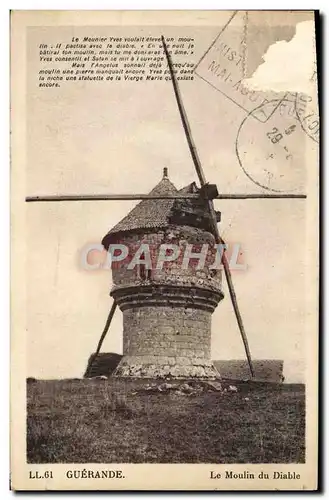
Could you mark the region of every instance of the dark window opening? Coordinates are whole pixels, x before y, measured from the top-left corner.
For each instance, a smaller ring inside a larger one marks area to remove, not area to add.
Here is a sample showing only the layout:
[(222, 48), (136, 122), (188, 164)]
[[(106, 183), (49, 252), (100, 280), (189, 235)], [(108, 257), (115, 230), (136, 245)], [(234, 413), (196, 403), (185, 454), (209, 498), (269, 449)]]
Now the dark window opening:
[(146, 271), (145, 264), (139, 264), (139, 278), (144, 281), (145, 279), (146, 281)]

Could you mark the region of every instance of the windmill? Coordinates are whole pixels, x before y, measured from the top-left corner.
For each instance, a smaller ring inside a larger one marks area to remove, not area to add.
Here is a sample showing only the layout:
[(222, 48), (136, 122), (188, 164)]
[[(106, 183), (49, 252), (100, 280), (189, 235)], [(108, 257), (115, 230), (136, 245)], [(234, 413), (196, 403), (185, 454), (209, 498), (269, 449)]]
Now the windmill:
[[(155, 191), (148, 194), (119, 194), (97, 195), (93, 194), (89, 195), (59, 195), (27, 197), (26, 202), (53, 202), (107, 200), (117, 201), (122, 200), (175, 200), (187, 201), (189, 200), (197, 202), (201, 199), (208, 213), (207, 218), (211, 232), (217, 245), (223, 245), (225, 249), (225, 243), (220, 235), (218, 227), (218, 215), (215, 210), (213, 200), (216, 199), (254, 199), (261, 198), (266, 199), (295, 198), (306, 198), (306, 195), (290, 194), (219, 194), (216, 186), (207, 182), (192, 136), (189, 124), (180, 93), (171, 58), (164, 38), (162, 35), (162, 42), (168, 65), (174, 92), (182, 124), (197, 176), (200, 185), (200, 189), (186, 191), (182, 190), (177, 192), (159, 192)], [(224, 251), (221, 258), (231, 300), (244, 347), (245, 352), (248, 363), (251, 378), (254, 378), (255, 374), (250, 350), (247, 337), (237, 299), (227, 258)], [(109, 329), (118, 304), (118, 294), (116, 294), (103, 331), (99, 340), (96, 350), (89, 363), (89, 370), (99, 354), (106, 335)], [(128, 299), (120, 297), (121, 305), (123, 300)]]

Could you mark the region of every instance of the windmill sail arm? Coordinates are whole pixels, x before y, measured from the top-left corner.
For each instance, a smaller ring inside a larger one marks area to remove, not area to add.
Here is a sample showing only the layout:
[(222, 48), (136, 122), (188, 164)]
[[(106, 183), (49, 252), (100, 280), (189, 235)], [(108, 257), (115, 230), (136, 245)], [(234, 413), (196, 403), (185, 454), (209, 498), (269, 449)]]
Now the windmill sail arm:
[[(249, 345), (242, 318), (239, 308), (237, 298), (236, 296), (228, 261), (224, 250), (222, 257), (222, 262), (228, 287), (231, 300), (235, 314), (246, 353), (251, 375), (254, 379), (255, 374), (250, 350)], [(220, 243), (225, 244), (222, 238)]]
[[(201, 195), (192, 193), (190, 194), (164, 195), (130, 194), (91, 194), (81, 195), (77, 194), (69, 195), (43, 195), (29, 196), (25, 198), (25, 202), (49, 202), (72, 201), (116, 201), (152, 199), (198, 199)], [(308, 196), (304, 194), (284, 193), (280, 194), (273, 194), (265, 193), (255, 194), (219, 194), (212, 199), (234, 200), (247, 199), (304, 199)]]
[[(162, 41), (168, 64), (172, 80), (175, 95), (187, 141), (189, 146), (194, 165), (202, 188), (207, 184), (205, 176), (197, 153), (193, 141), (187, 118), (180, 95), (170, 56), (167, 49), (164, 37), (162, 37)], [(224, 251), (222, 260), (229, 289), (231, 299), (237, 321), (245, 349), (251, 375), (252, 379), (254, 376), (254, 371), (249, 346), (241, 315), (239, 310), (228, 263)], [(212, 199), (206, 200), (211, 217), (213, 230), (214, 235), (217, 243), (223, 243), (218, 230), (216, 214)]]
[(165, 54), (167, 59), (169, 70), (171, 77), (174, 91), (180, 115), (185, 134), (188, 144), (193, 161), (195, 166), (199, 181), (202, 186), (207, 183), (203, 172), (201, 166), (197, 151), (193, 140), (189, 125), (185, 111), (184, 107), (183, 107), (179, 89), (174, 72), (172, 63), (171, 58), (166, 45), (163, 35), (161, 38)]

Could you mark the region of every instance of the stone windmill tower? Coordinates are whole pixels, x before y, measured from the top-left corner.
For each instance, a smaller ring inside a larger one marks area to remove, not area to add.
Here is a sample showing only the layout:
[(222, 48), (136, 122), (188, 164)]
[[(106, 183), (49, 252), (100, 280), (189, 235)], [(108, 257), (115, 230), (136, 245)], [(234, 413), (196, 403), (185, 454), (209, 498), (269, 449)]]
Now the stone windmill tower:
[[(114, 286), (111, 291), (113, 303), (95, 352), (89, 360), (86, 376), (98, 362), (102, 344), (118, 305), (123, 312), (123, 357), (114, 375), (138, 377), (216, 378), (218, 374), (210, 361), (211, 316), (218, 303), (223, 297), (221, 286), (221, 273), (211, 265), (214, 261), (215, 245), (224, 244), (218, 229), (219, 213), (214, 210), (213, 199), (253, 199), (306, 198), (306, 195), (289, 193), (281, 194), (218, 194), (216, 186), (207, 183), (192, 137), (186, 114), (182, 102), (172, 62), (163, 36), (162, 41), (180, 117), (201, 189), (193, 183), (179, 191), (170, 181), (166, 169), (162, 180), (149, 194), (67, 195), (34, 196), (25, 198), (27, 202), (53, 202), (107, 200), (143, 200), (126, 217), (107, 233), (102, 242), (106, 249), (119, 243), (129, 248), (126, 259), (118, 262), (116, 266), (112, 266)], [(221, 259), (233, 308), (244, 346), (251, 377), (255, 376), (247, 338), (237, 300), (225, 251)], [(161, 267), (157, 265), (161, 245), (178, 245), (182, 251), (176, 259), (167, 258)], [(151, 251), (135, 266), (131, 266), (131, 257), (142, 243)], [(202, 245), (208, 245), (205, 261), (199, 266), (193, 252), (200, 252)], [(113, 355), (111, 361), (105, 360), (105, 371), (112, 372), (109, 364), (116, 365), (120, 355)], [(192, 251), (186, 263), (182, 262), (186, 256), (185, 249)]]
[[(123, 358), (113, 375), (127, 377), (217, 378), (218, 374), (210, 360), (211, 338), (211, 316), (218, 303), (223, 297), (221, 289), (221, 271), (212, 268), (216, 252), (216, 242), (212, 231), (211, 220), (203, 199), (144, 199), (104, 237), (102, 243), (107, 250), (111, 250), (111, 246), (122, 245), (129, 249), (127, 258), (112, 263), (113, 287), (110, 293), (123, 313)], [(169, 179), (165, 168), (163, 178), (148, 196), (179, 196), (183, 193), (197, 194), (199, 191), (194, 183), (178, 191)], [(137, 265), (135, 252), (140, 252)]]

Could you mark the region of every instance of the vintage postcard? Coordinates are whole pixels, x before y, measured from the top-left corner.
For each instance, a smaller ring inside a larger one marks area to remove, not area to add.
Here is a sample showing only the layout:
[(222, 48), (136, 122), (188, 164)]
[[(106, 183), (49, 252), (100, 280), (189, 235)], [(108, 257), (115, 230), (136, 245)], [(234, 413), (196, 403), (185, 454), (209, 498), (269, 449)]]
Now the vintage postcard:
[(317, 79), (317, 13), (310, 11), (13, 11), (11, 15), (11, 236), (12, 240), (11, 441), (11, 487), (15, 490), (314, 490), (318, 488), (318, 410), (319, 140), (320, 134)]

